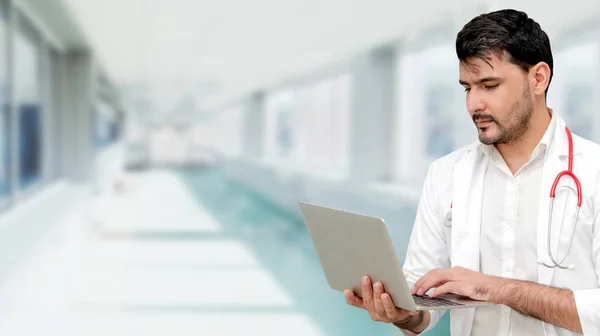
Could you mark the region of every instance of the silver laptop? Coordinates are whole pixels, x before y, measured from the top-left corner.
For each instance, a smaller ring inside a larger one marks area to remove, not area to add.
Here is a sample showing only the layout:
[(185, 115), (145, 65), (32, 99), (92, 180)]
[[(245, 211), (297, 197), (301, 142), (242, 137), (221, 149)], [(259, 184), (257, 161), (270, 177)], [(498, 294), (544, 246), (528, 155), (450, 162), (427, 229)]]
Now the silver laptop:
[(475, 307), (493, 304), (473, 300), (454, 294), (447, 294), (432, 298), (425, 296), (412, 295), (385, 224), (382, 219), (306, 203), (299, 202), (300, 209), (327, 280), (332, 289), (342, 292), (346, 289), (353, 290), (356, 295), (362, 296), (361, 283), (362, 276), (367, 275), (371, 277), (373, 283), (380, 281), (384, 286), (384, 291), (389, 293), (396, 307), (412, 311), (423, 310)]

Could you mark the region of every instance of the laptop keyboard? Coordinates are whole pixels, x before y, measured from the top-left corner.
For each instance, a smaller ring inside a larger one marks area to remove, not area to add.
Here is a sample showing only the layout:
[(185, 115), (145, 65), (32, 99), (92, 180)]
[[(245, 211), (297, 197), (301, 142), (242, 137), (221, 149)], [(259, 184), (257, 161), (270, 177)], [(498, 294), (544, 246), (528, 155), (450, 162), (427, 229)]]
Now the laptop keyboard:
[(416, 295), (412, 295), (416, 305), (421, 306), (429, 307), (450, 306), (463, 306), (463, 304), (454, 302), (439, 298), (432, 298), (427, 295), (420, 296)]

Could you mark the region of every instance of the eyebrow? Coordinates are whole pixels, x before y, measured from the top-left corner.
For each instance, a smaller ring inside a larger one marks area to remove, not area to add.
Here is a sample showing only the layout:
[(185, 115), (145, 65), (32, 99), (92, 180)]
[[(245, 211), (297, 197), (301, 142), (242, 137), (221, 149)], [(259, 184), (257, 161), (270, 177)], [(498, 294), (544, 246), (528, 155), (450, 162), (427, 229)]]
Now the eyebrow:
[[(486, 77), (479, 79), (474, 83), (475, 85), (487, 82), (498, 81), (502, 79), (500, 77), (496, 77), (490, 76), (491, 77)], [(472, 85), (462, 80), (458, 80), (461, 85)]]

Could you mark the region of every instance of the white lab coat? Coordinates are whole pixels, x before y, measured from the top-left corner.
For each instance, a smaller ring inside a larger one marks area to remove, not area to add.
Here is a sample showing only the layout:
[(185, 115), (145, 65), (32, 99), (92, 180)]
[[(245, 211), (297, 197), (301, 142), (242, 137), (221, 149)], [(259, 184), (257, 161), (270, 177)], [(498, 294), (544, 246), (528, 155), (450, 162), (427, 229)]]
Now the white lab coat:
[[(477, 150), (478, 141), (435, 161), (430, 167), (425, 182), (408, 248), (404, 269), (410, 286), (431, 269), (460, 266), (479, 272), (479, 249), (483, 185), (488, 158)], [(575, 270), (565, 270), (538, 265), (538, 283), (573, 290), (579, 315), (585, 335), (600, 335), (600, 230), (598, 226), (600, 209), (600, 146), (573, 134), (574, 152), (573, 171), (581, 183), (583, 199), (575, 234), (570, 252), (563, 265), (575, 264)], [(542, 187), (540, 191), (539, 215), (537, 227), (537, 259), (549, 262), (547, 243), (550, 189), (558, 173), (568, 168), (568, 143), (564, 121), (554, 112), (557, 123), (553, 141), (543, 168)], [(569, 177), (562, 177), (557, 190), (553, 213), (551, 244), (554, 257), (563, 256), (568, 243), (576, 207), (576, 194), (561, 186), (574, 184)], [(450, 310), (452, 335), (470, 335), (474, 317), (474, 308)], [(546, 335), (576, 335), (568, 331), (545, 323)], [(432, 321), (428, 329), (432, 328), (439, 320), (444, 311), (432, 311)], [(451, 222), (446, 219), (452, 202)], [(556, 253), (557, 243), (560, 239), (560, 254)]]

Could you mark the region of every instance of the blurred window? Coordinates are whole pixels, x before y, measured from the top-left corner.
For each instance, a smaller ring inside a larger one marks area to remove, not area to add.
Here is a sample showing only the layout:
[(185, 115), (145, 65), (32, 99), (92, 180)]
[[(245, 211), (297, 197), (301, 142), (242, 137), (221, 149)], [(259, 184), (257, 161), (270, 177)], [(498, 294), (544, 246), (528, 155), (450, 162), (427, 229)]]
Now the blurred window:
[(216, 137), (216, 144), (215, 144), (221, 153), (231, 156), (238, 156), (242, 154), (243, 150), (242, 146), (243, 144), (242, 140), (243, 132), (243, 109), (239, 106), (234, 106), (219, 113), (212, 121), (212, 126), (216, 131), (215, 135)]
[(36, 184), (41, 179), (41, 164), (42, 106), (40, 96), (40, 37), (32, 26), (24, 16), (18, 15), (18, 28), (15, 35), (15, 55), (14, 59), (15, 65), (15, 88), (18, 129), (19, 186), (24, 189)]
[(571, 84), (566, 87), (565, 96), (565, 108), (564, 115), (570, 129), (574, 133), (587, 138), (590, 138), (594, 136), (594, 122), (592, 118), (593, 116), (590, 110), (593, 105), (594, 99), (594, 86), (587, 84)]
[(452, 113), (456, 111), (453, 110), (453, 95), (454, 91), (451, 87), (444, 85), (435, 85), (427, 88), (425, 113), (426, 117), (425, 123), (427, 124), (426, 153), (427, 157), (434, 159), (441, 157), (452, 152), (455, 148), (453, 129), (454, 124)]
[(346, 171), (348, 167), (348, 161), (350, 101), (350, 75), (345, 74), (326, 79), (316, 83), (301, 88), (296, 96), (296, 113), (298, 124), (298, 156), (308, 169), (312, 171), (341, 172)]
[(0, 202), (6, 201), (10, 194), (11, 167), (10, 144), (10, 85), (8, 75), (8, 69), (7, 56), (8, 52), (7, 23), (7, 8), (6, 1), (0, 1), (0, 100), (2, 108), (0, 110)]
[(117, 114), (115, 109), (104, 101), (98, 101), (94, 109), (94, 136), (96, 148), (101, 149), (113, 143), (117, 138), (118, 129)]
[(398, 53), (397, 94), (397, 130), (395, 137), (397, 154), (396, 169), (396, 180), (401, 183), (412, 183), (419, 184), (426, 174), (429, 166), (433, 161), (455, 150), (466, 142), (474, 140), (467, 130), (469, 119), (465, 106), (464, 95), (458, 82), (458, 63), (453, 44), (445, 43), (436, 45), (417, 51)]
[(46, 144), (45, 148), (50, 148), (47, 170), (48, 168), (47, 176), (49, 180), (53, 180), (59, 177), (62, 163), (61, 155), (65, 155), (61, 151), (60, 136), (62, 128), (60, 123), (61, 109), (62, 108), (59, 97), (61, 88), (61, 74), (60, 55), (56, 49), (48, 48), (46, 56), (47, 57), (45, 71), (48, 75), (48, 79), (45, 81), (46, 85), (46, 89), (48, 92), (46, 104), (47, 108), (46, 111), (47, 115), (45, 119), (48, 133), (45, 138)]
[(275, 92), (266, 98), (265, 128), (266, 134), (265, 138), (266, 144), (266, 156), (271, 159), (276, 158), (291, 158), (295, 155), (294, 150), (298, 148), (294, 138), (297, 134), (297, 128), (296, 117), (293, 104), (295, 96), (293, 91), (283, 91)]
[(600, 141), (600, 136), (598, 136), (600, 118), (597, 117), (597, 97), (598, 87), (596, 75), (600, 69), (598, 62), (600, 55), (598, 42), (590, 42), (567, 46), (555, 52), (554, 61), (554, 75), (548, 91), (548, 105), (564, 118), (566, 123), (575, 134), (596, 141)]

